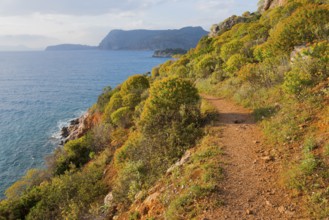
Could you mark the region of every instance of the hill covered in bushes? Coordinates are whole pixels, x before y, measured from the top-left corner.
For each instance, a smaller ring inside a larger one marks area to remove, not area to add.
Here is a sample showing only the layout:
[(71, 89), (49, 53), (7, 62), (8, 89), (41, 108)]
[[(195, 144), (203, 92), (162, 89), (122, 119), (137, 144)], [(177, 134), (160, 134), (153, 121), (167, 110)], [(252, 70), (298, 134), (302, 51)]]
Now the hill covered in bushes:
[[(25, 176), (6, 191), (7, 198), (0, 202), (0, 219), (106, 219), (115, 217), (120, 219), (140, 219), (144, 213), (131, 211), (137, 199), (146, 202), (148, 192), (158, 191), (155, 187), (160, 180), (169, 187), (162, 189), (166, 193), (156, 211), (170, 219), (188, 219), (200, 217), (205, 209), (223, 205), (216, 197), (220, 190), (217, 185), (221, 178), (221, 168), (217, 160), (220, 153), (216, 132), (211, 123), (214, 110), (205, 101), (201, 101), (199, 93), (206, 93), (231, 99), (253, 110), (255, 116), (263, 130), (269, 145), (276, 149), (277, 154), (273, 156), (282, 158), (282, 180), (288, 193), (303, 201), (307, 215), (311, 218), (324, 218), (329, 216), (328, 200), (329, 196), (329, 83), (328, 60), (329, 6), (327, 0), (286, 0), (274, 5), (263, 6), (266, 2), (260, 1), (260, 11), (253, 13), (246, 12), (242, 16), (229, 19), (230, 25), (221, 24), (212, 34), (201, 39), (197, 46), (178, 59), (169, 61), (153, 69), (151, 75), (145, 74), (132, 76), (116, 88), (107, 88), (99, 97), (97, 102), (89, 111), (90, 129), (79, 139), (70, 141), (48, 158), (46, 170), (30, 170)], [(183, 168), (184, 172), (168, 169), (192, 148), (194, 149), (191, 161)], [(171, 186), (179, 183), (180, 190), (174, 192)], [(166, 172), (173, 172), (173, 179), (167, 178)], [(196, 175), (201, 177), (189, 182)], [(207, 203), (207, 208), (201, 205)]]

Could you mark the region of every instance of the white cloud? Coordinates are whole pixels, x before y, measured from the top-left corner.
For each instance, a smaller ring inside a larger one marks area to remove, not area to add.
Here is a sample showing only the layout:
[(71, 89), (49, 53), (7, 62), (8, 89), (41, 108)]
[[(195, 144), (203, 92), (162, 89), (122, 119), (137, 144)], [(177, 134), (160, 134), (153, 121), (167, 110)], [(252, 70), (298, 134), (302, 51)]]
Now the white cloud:
[(43, 36), (47, 39), (36, 41), (24, 39), (21, 37), (14, 37), (10, 40), (0, 37), (0, 45), (25, 45), (29, 47), (39, 48), (43, 48), (50, 44), (65, 43), (77, 43), (93, 45), (97, 45), (108, 32), (113, 29), (167, 29), (180, 28), (186, 26), (201, 26), (207, 30), (214, 23), (218, 23), (233, 14), (241, 14), (247, 10), (254, 11), (257, 7), (257, 0), (225, 0), (138, 0), (52, 0), (0, 0), (0, 29), (2, 35), (21, 36)]
[(96, 15), (131, 10), (139, 10), (147, 8), (164, 2), (164, 0), (138, 0), (140, 1), (132, 0), (0, 0), (0, 11), (1, 15), (18, 15), (38, 13), (53, 14), (60, 14), (83, 15)]

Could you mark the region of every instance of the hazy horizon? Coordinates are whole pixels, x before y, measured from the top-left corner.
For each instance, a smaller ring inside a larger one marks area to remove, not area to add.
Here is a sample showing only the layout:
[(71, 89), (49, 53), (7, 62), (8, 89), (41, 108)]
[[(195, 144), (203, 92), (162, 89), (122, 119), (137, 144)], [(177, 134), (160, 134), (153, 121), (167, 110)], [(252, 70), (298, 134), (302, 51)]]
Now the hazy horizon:
[(188, 26), (200, 26), (208, 32), (212, 24), (221, 22), (226, 18), (234, 14), (239, 15), (248, 10), (252, 12), (257, 10), (257, 4), (258, 0), (252, 0), (247, 3), (240, 0), (232, 0), (228, 1), (218, 0), (166, 0), (143, 0), (139, 1), (123, 0), (119, 2), (112, 0), (73, 0), (69, 1), (63, 0), (54, 1), (46, 0), (32, 0), (28, 1), (18, 0), (0, 0), (0, 24), (1, 28), (0, 41), (0, 51), (44, 50), (48, 45), (65, 44), (81, 44), (95, 46), (113, 29), (122, 29), (126, 30), (141, 29), (157, 30), (174, 29), (178, 29)]

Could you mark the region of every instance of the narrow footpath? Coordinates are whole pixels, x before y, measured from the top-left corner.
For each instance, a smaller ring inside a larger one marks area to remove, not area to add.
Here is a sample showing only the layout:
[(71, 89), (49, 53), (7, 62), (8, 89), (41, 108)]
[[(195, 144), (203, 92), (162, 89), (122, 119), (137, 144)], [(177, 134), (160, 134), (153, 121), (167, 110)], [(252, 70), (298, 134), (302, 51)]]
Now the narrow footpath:
[(238, 106), (227, 100), (204, 95), (203, 98), (212, 104), (219, 112), (219, 119), (216, 125), (222, 127), (221, 137), (222, 141), (224, 154), (221, 162), (224, 172), (224, 177), (221, 186), (221, 194), (223, 205), (216, 210), (205, 214), (204, 219), (284, 219), (309, 219), (301, 216), (300, 205), (298, 201), (292, 200), (289, 195), (280, 184), (280, 159), (274, 150), (266, 146), (259, 126), (256, 124), (250, 111)]

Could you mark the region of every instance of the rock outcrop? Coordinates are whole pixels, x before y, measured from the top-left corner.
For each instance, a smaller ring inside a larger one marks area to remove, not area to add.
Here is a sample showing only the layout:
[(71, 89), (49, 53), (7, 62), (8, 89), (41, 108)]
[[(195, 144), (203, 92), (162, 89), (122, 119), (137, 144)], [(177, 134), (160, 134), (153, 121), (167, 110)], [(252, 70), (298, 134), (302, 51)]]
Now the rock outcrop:
[(91, 118), (89, 113), (87, 112), (80, 117), (76, 119), (70, 121), (70, 125), (61, 129), (61, 133), (62, 141), (61, 143), (62, 145), (68, 142), (68, 141), (77, 139), (83, 136), (91, 127), (91, 122), (90, 118)]
[(214, 37), (226, 31), (231, 29), (236, 24), (245, 22), (249, 19), (248, 18), (240, 16), (233, 15), (222, 22), (221, 23), (212, 25), (209, 35), (210, 37)]
[(269, 9), (277, 7), (282, 6), (286, 3), (286, 0), (265, 0), (264, 3), (262, 10), (263, 11), (267, 11)]

